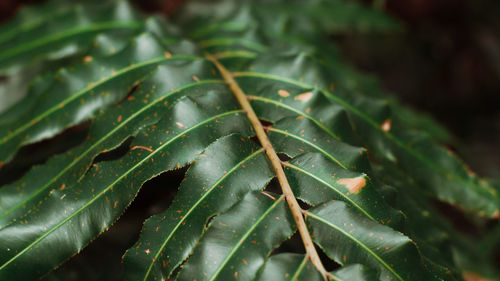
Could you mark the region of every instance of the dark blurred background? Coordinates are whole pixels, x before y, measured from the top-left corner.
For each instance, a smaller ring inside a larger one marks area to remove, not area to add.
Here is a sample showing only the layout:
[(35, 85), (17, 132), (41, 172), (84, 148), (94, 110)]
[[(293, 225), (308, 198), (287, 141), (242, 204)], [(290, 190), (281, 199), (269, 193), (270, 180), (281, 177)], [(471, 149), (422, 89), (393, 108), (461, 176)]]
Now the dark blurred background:
[(477, 173), (483, 176), (500, 179), (500, 0), (386, 0), (386, 10), (393, 16), (401, 20), (407, 29), (407, 33), (396, 35), (392, 34), (380, 37), (382, 35), (346, 35), (342, 42), (344, 53), (347, 59), (363, 71), (374, 74), (381, 80), (383, 87), (398, 96), (400, 100), (420, 111), (428, 112), (444, 125), (460, 140), (461, 146), (459, 152)]
[[(383, 88), (417, 110), (428, 113), (444, 125), (461, 141), (454, 148), (479, 175), (500, 181), (500, 0), (393, 0), (381, 1), (363, 0), (368, 5), (378, 5), (403, 23), (406, 32), (393, 34), (350, 34), (336, 35), (346, 59), (363, 72), (378, 77)], [(143, 220), (153, 214), (165, 209), (173, 194), (160, 183), (169, 182), (176, 187), (183, 171), (179, 172), (167, 173), (145, 185), (138, 198), (114, 227), (100, 237), (80, 254), (49, 275), (44, 280), (122, 280), (121, 254), (136, 241)], [(171, 15), (185, 0), (135, 0), (136, 4), (147, 12), (160, 12)], [(0, 0), (0, 21), (6, 21), (20, 6), (42, 1), (38, 0)]]

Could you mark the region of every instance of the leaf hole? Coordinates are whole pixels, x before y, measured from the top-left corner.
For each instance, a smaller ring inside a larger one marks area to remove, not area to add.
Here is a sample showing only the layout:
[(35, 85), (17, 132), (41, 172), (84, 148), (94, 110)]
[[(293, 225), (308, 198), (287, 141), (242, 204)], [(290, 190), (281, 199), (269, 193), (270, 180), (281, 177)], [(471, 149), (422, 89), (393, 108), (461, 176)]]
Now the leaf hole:
[(317, 251), (321, 261), (324, 266), (326, 270), (330, 272), (337, 269), (341, 267), (341, 265), (337, 263), (328, 257), (326, 253), (319, 247), (315, 244), (316, 251)]
[(312, 206), (304, 201), (298, 198), (297, 197), (297, 202), (298, 202), (300, 207), (304, 210), (307, 210), (311, 208)]
[(257, 137), (258, 136), (251, 136), (249, 139), (255, 144), (259, 146), (259, 147), (263, 147), (262, 146), (260, 142)]
[(93, 161), (92, 164), (95, 164), (101, 162), (108, 161), (112, 161), (120, 158), (124, 156), (130, 149), (131, 142), (133, 141), (134, 137), (130, 136), (132, 137), (129, 137), (118, 146), (110, 150), (104, 151), (95, 156)]
[(292, 159), (291, 157), (284, 153), (279, 152), (278, 154), (277, 152), (277, 155), (281, 161), (286, 162)]
[(130, 145), (134, 137), (130, 136), (132, 137), (129, 137), (119, 145), (117, 147), (113, 148), (110, 150), (103, 151), (96, 155), (93, 159), (92, 163), (88, 166), (86, 171), (85, 172), (82, 176), (82, 177), (88, 174), (94, 164), (96, 164), (100, 162), (117, 160), (118, 159), (122, 157), (129, 151), (130, 151)]
[(263, 119), (259, 119), (260, 122), (263, 127), (266, 128), (272, 127), (274, 124), (274, 123), (268, 120)]
[(54, 137), (37, 142), (21, 147), (12, 160), (4, 165), (0, 170), (0, 187), (13, 182), (21, 178), (35, 165), (39, 165), (45, 163), (49, 158), (58, 154), (61, 154), (75, 147), (84, 142), (87, 135), (90, 129), (91, 121), (89, 120), (74, 126), (69, 127)]
[(138, 196), (132, 206), (138, 209), (137, 216), (142, 216), (145, 214), (145, 219), (152, 215), (160, 213), (167, 209), (176, 195), (180, 185), (184, 179), (188, 166), (168, 171), (162, 173), (145, 182), (141, 188)]
[(276, 255), (282, 253), (290, 253), (305, 254), (306, 252), (301, 239), (300, 234), (298, 231), (294, 231), (296, 232), (289, 238), (283, 242), (282, 242), (280, 246), (272, 251), (271, 256)]
[(205, 222), (204, 226), (205, 231), (210, 225), (213, 220), (218, 214), (217, 212), (216, 214), (212, 214), (208, 219), (207, 217), (206, 224)]
[(162, 173), (144, 183), (137, 197), (118, 220), (111, 226), (109, 230), (100, 235), (77, 255), (67, 261), (50, 274), (50, 276), (55, 276), (54, 280), (69, 280), (68, 276), (78, 276), (78, 279), (72, 278), (70, 280), (95, 280), (99, 279), (94, 271), (88, 269), (95, 268), (102, 268), (104, 263), (107, 269), (98, 275), (107, 280), (123, 280), (123, 273), (122, 255), (128, 249), (138, 240), (144, 221), (152, 215), (160, 213), (167, 209), (175, 196), (179, 186), (184, 177), (187, 167)]
[(275, 177), (268, 183), (264, 190), (265, 191), (272, 194), (277, 194), (281, 195), (282, 193), (282, 191), (279, 182), (276, 177)]

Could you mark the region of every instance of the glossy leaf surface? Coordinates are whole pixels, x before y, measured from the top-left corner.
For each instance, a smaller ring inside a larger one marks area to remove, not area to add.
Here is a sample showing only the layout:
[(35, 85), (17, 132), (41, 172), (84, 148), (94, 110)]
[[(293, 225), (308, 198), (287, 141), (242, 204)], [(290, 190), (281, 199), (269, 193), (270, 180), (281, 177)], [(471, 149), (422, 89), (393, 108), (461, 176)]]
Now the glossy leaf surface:
[[(428, 120), (411, 121), (414, 115), (399, 104), (386, 99), (379, 87), (344, 65), (338, 53), (323, 37), (325, 30), (376, 29), (393, 23), (367, 7), (342, 1), (313, 1), (305, 4), (277, 0), (264, 7), (249, 1), (216, 1), (208, 8), (204, 2), (193, 1), (172, 18), (173, 23), (158, 18), (142, 19), (123, 1), (84, 4), (76, 8), (53, 2), (18, 17), (0, 31), (0, 44), (15, 44), (0, 51), (6, 67), (27, 65), (35, 60), (60, 59), (70, 55), (79, 59), (56, 71), (37, 78), (30, 86), (27, 97), (0, 116), (0, 165), (10, 162), (21, 147), (56, 137), (70, 127), (91, 121), (88, 134), (80, 144), (31, 169), (24, 177), (0, 189), (0, 280), (33, 280), (45, 274), (75, 254), (112, 225), (136, 197), (143, 183), (165, 172), (189, 166), (175, 198), (167, 210), (146, 220), (137, 243), (124, 254), (125, 280), (434, 280), (454, 280), (458, 275), (453, 270), (450, 229), (437, 218), (427, 221), (425, 213), (432, 211), (431, 200), (439, 199), (492, 218), (500, 206), (496, 190), (469, 173), (463, 163), (434, 142), (446, 138), (438, 126), (417, 132)], [(130, 29), (125, 32), (108, 28), (101, 16), (111, 14)], [(281, 245), (297, 232), (300, 253), (281, 252)], [(328, 273), (322, 265), (327, 258), (341, 267)], [(100, 157), (109, 152), (121, 151), (112, 160)], [(327, 256), (322, 260), (313, 258), (320, 247)], [(349, 13), (364, 14), (367, 22), (361, 22)], [(9, 31), (13, 26), (20, 30), (19, 36)], [(69, 50), (73, 43), (83, 48)], [(347, 14), (336, 10), (344, 6)], [(277, 20), (276, 11), (284, 11)]]

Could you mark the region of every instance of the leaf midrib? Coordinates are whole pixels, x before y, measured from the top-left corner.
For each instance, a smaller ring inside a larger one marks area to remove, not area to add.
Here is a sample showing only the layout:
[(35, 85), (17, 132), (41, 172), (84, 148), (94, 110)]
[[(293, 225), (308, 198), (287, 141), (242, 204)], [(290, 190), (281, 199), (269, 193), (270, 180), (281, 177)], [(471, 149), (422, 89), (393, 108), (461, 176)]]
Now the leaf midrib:
[(102, 190), (98, 195), (94, 197), (72, 214), (38, 238), (13, 257), (6, 262), (0, 267), (0, 271), (2, 270), (15, 260), (26, 252), (38, 243), (54, 232), (60, 227), (80, 213), (110, 190), (111, 188), (124, 178), (131, 172), (148, 160), (158, 152), (168, 145), (184, 135), (197, 128), (203, 125), (219, 118), (234, 114), (238, 114), (244, 111), (240, 109), (230, 111), (214, 116), (203, 121), (179, 133), (174, 137), (160, 146), (147, 156), (122, 175), (111, 184)]
[(303, 210), (300, 206), (294, 194), (283, 169), (282, 163), (271, 142), (259, 118), (255, 112), (246, 93), (241, 88), (234, 78), (234, 73), (232, 73), (219, 62), (216, 57), (206, 52), (205, 57), (211, 61), (216, 67), (240, 105), (245, 112), (247, 118), (251, 123), (258, 141), (265, 150), (266, 155), (272, 165), (279, 183), (283, 196), (287, 198), (287, 203), (290, 211), (293, 215), (294, 220), (301, 237), (305, 249), (310, 258), (313, 265), (319, 270), (324, 277), (329, 275), (323, 264), (315, 247), (308, 229), (302, 214)]

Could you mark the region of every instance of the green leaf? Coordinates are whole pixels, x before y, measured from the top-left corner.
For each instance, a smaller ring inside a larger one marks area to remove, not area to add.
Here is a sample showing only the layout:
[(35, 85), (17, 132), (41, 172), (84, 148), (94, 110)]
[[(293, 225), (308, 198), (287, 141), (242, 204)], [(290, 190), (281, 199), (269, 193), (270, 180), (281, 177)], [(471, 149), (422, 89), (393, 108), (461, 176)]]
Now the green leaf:
[[(151, 280), (167, 278), (172, 272), (192, 251), (204, 229), (205, 225), (211, 217), (226, 210), (242, 198), (245, 193), (254, 190), (262, 190), (273, 176), (273, 171), (267, 162), (264, 151), (241, 136), (233, 135), (221, 139), (209, 146), (198, 158), (188, 171), (185, 180), (181, 185), (174, 201), (167, 211), (151, 218), (145, 223), (140, 240), (134, 247), (128, 250), (125, 256), (125, 262), (128, 266), (129, 280)], [(220, 151), (225, 152), (222, 158)], [(256, 215), (248, 211), (248, 215)]]
[[(203, 222), (211, 216), (224, 210), (224, 206), (212, 198), (211, 203), (204, 203), (203, 213), (197, 211), (202, 201), (193, 201), (193, 191), (185, 191), (187, 186), (192, 187), (199, 185), (191, 181), (191, 177), (206, 179), (207, 172), (198, 170), (198, 165), (213, 167), (218, 166), (211, 156), (212, 151), (229, 151), (228, 147), (224, 149), (214, 145), (207, 149), (210, 153), (205, 152), (203, 157), (198, 160), (188, 172), (187, 180), (181, 185), (181, 192), (170, 208), (163, 214), (154, 217), (146, 223), (141, 238), (136, 246), (127, 253), (125, 260), (131, 269), (130, 280), (150, 280), (167, 278), (172, 272), (189, 254), (202, 232)], [(342, 199), (362, 209), (362, 206), (369, 206), (365, 213), (369, 218), (386, 223), (397, 223), (399, 214), (388, 207), (362, 174), (350, 172), (339, 164), (361, 157), (359, 148), (353, 148), (344, 144), (338, 144), (346, 150), (337, 151), (338, 147), (326, 141), (320, 143), (321, 149), (329, 158), (321, 160), (321, 156), (315, 160), (318, 165), (324, 164), (324, 170), (304, 167), (297, 173), (302, 174), (306, 171), (304, 182), (298, 182), (301, 175), (289, 178), (295, 189), (303, 188), (302, 194), (298, 193), (297, 197), (316, 204), (329, 199)], [(301, 128), (305, 120), (312, 118), (306, 113), (299, 110), (303, 106), (302, 102), (295, 100), (292, 96), (285, 101), (279, 91), (286, 91), (289, 95), (298, 89), (283, 87), (279, 84), (268, 88), (264, 91), (255, 93), (258, 97), (267, 96), (266, 100), (271, 102), (255, 106), (256, 110), (264, 111), (273, 109), (277, 103), (285, 105), (295, 113), (304, 118), (287, 118), (290, 128)], [(318, 137), (332, 138), (322, 130), (330, 132), (321, 122), (316, 121), (318, 125), (309, 122), (310, 129), (319, 133), (303, 139)], [(291, 147), (298, 141), (294, 138), (278, 139), (282, 144), (278, 147)], [(323, 115), (325, 120), (335, 120), (335, 116), (331, 116), (311, 105), (311, 112), (319, 112), (318, 120)], [(193, 228), (195, 224), (187, 214), (196, 214), (196, 230), (190, 229), (184, 230), (183, 223)], [(207, 193), (211, 195), (213, 191), (218, 191), (214, 185), (204, 183)], [(359, 190), (349, 191), (351, 181), (360, 182)], [(234, 192), (243, 187), (236, 185), (224, 185), (224, 189), (229, 189)], [(312, 140), (307, 142), (302, 145), (316, 151), (319, 146), (314, 146)], [(243, 168), (238, 166), (230, 166), (225, 169), (227, 177), (232, 177), (231, 171), (235, 171), (234, 167)], [(324, 174), (325, 169), (338, 174), (339, 178), (332, 182), (330, 173)], [(194, 242), (184, 242), (184, 246), (178, 245), (181, 241), (173, 237), (182, 237)], [(260, 177), (261, 169), (254, 169), (251, 178)], [(221, 200), (232, 202), (232, 197), (219, 195)], [(319, 100), (316, 106), (320, 108), (322, 96), (317, 95), (313, 97)], [(298, 157), (296, 165), (305, 166), (300, 161), (304, 158)], [(245, 169), (252, 171), (253, 166), (245, 165)], [(310, 196), (318, 196), (322, 199), (310, 197), (307, 192), (315, 193)], [(199, 195), (200, 200), (206, 200), (204, 195)], [(292, 175), (298, 172), (290, 169)], [(275, 116), (281, 113), (274, 111)], [(286, 145), (282, 142), (293, 142)], [(376, 210), (370, 206), (378, 206)], [(333, 138), (333, 143), (339, 143)], [(159, 237), (165, 237), (163, 242)], [(338, 159), (332, 156), (337, 154)], [(209, 161), (213, 164), (204, 164)], [(242, 155), (239, 159), (245, 159)], [(303, 95), (300, 91), (298, 96)], [(265, 174), (266, 178), (270, 175)]]
[(69, 5), (63, 1), (52, 1), (38, 8), (26, 8), (14, 19), (0, 29), (0, 55), (1, 71), (11, 71), (35, 60), (46, 59), (59, 59), (81, 51), (91, 46), (97, 34), (105, 33), (116, 34), (115, 36), (127, 37), (136, 32), (142, 24), (126, 1), (106, 1), (102, 3), (90, 5), (74, 4)]
[(270, 257), (258, 279), (259, 281), (272, 280), (280, 281), (281, 280), (293, 281), (297, 280), (302, 281), (321, 281), (325, 280), (319, 272), (315, 268), (313, 264), (308, 260), (306, 255), (286, 253), (282, 253)]
[[(284, 281), (293, 281), (297, 280), (302, 281), (320, 281), (324, 280), (320, 273), (318, 272), (308, 259), (306, 255), (300, 254), (282, 253), (270, 257), (258, 280), (261, 281), (269, 280)], [(362, 281), (379, 280), (375, 271), (359, 265), (349, 265), (333, 272), (332, 271), (333, 276), (332, 280), (337, 281)]]
[[(379, 88), (362, 76), (357, 75), (353, 70), (342, 63), (335, 49), (328, 47), (329, 43), (320, 38), (323, 34), (311, 33), (311, 29), (289, 31), (286, 26), (269, 32), (269, 22), (281, 22), (277, 16), (268, 9), (254, 10), (242, 3), (242, 7), (232, 6), (223, 13), (217, 13), (204, 21), (216, 21), (207, 27), (202, 25), (201, 31), (196, 28), (197, 24), (186, 24), (192, 33), (201, 43), (206, 42), (207, 38), (223, 36), (225, 40), (217, 46), (211, 45), (210, 49), (220, 50), (243, 47), (230, 38), (247, 38), (244, 48), (250, 47), (252, 42), (260, 44), (277, 37), (292, 42), (295, 46), (264, 49), (249, 48), (260, 54), (255, 61), (246, 62), (244, 66), (235, 67), (236, 77), (244, 90), (252, 92), (259, 84), (249, 81), (249, 88), (242, 80), (264, 78), (281, 81), (320, 91), (331, 100), (347, 111), (350, 122), (361, 139), (342, 138), (347, 142), (356, 145), (363, 144), (376, 156), (390, 165), (399, 166), (418, 183), (420, 188), (434, 193), (437, 198), (473, 212), (481, 216), (495, 217), (498, 213), (500, 202), (497, 191), (489, 184), (468, 171), (467, 167), (455, 155), (451, 155), (431, 138), (425, 138), (425, 134), (420, 133), (422, 124), (430, 123), (424, 119), (408, 121), (408, 116), (413, 114), (386, 98)], [(442, 130), (431, 122), (431, 126), (426, 125), (426, 130), (438, 139), (443, 137)], [(187, 10), (184, 21), (189, 23), (190, 15), (198, 15), (204, 12)], [(277, 0), (276, 6), (286, 11), (290, 7)], [(311, 41), (323, 44), (318, 50), (310, 46)], [(301, 26), (309, 24), (314, 20), (295, 21)], [(298, 33), (292, 38), (279, 35), (294, 33)], [(257, 30), (262, 30), (263, 38), (256, 36)], [(394, 108), (393, 114), (390, 106)]]
[[(110, 57), (106, 57), (101, 60), (94, 60), (92, 56), (86, 56), (81, 64), (75, 68), (63, 69), (56, 74), (57, 83), (52, 84), (44, 93), (38, 96), (38, 101), (27, 114), (8, 126), (0, 126), (0, 161), (5, 162), (9, 161), (17, 149), (22, 145), (35, 142), (52, 137), (67, 127), (81, 122), (91, 117), (100, 109), (120, 101), (132, 88), (149, 74), (159, 65), (167, 63), (172, 60), (196, 59), (190, 56), (168, 57), (164, 55), (165, 49), (151, 35), (143, 34), (131, 43), (129, 47)], [(148, 52), (141, 52), (142, 48), (147, 46)]]
[(293, 217), (287, 207), (283, 196), (276, 198), (268, 198), (274, 195), (267, 196), (257, 193), (250, 193), (241, 200), (236, 206), (226, 213), (218, 216), (211, 222), (203, 237), (190, 258), (182, 267), (177, 280), (226, 280), (230, 279), (247, 280), (252, 280), (260, 268), (264, 263), (266, 258), (278, 244), (293, 234)]
[[(188, 163), (210, 143), (220, 137), (233, 132), (238, 132), (248, 135), (249, 129), (241, 115), (241, 110), (235, 108), (234, 100), (228, 98), (228, 93), (223, 90), (210, 92), (207, 97), (195, 100), (188, 98), (181, 99), (172, 109), (171, 114), (177, 118), (164, 118), (154, 125), (144, 128), (131, 144), (131, 151), (119, 160), (95, 164), (82, 181), (72, 186), (52, 190), (46, 198), (38, 203), (26, 216), (0, 230), (0, 278), (5, 279), (21, 278), (27, 280), (41, 275), (80, 250), (98, 234), (106, 230), (119, 216), (135, 197), (139, 189), (144, 182), (164, 171), (182, 167)], [(49, 250), (54, 252), (49, 259), (43, 254)], [(213, 102), (218, 102), (218, 109), (210, 106)], [(189, 146), (189, 150), (182, 149)]]
[(378, 269), (381, 280), (440, 280), (427, 272), (423, 265), (419, 254), (413, 242), (406, 236), (386, 226), (374, 223), (347, 207), (345, 203), (338, 201), (323, 204), (323, 205), (307, 211), (307, 220), (314, 235), (315, 242), (333, 259), (340, 264), (361, 263)]
[[(0, 228), (21, 214), (32, 208), (53, 189), (71, 186), (77, 182), (85, 174), (95, 157), (101, 152), (111, 150), (117, 147), (129, 137), (135, 135), (142, 127), (156, 123), (166, 109), (170, 109), (173, 102), (184, 95), (195, 96), (205, 92), (218, 91), (224, 88), (221, 81), (212, 79), (211, 66), (199, 59), (182, 59), (168, 61), (159, 66), (141, 85), (130, 99), (115, 107), (109, 109), (103, 114), (97, 117), (90, 130), (87, 140), (78, 147), (69, 152), (50, 159), (46, 165), (34, 167), (24, 178), (0, 189)], [(204, 80), (196, 81), (192, 79), (193, 75)], [(163, 78), (170, 76), (170, 80)]]
[[(418, 183), (421, 188), (433, 192), (437, 198), (476, 212), (478, 215), (494, 216), (498, 214), (500, 203), (497, 191), (485, 181), (481, 181), (476, 175), (470, 173), (468, 169), (461, 160), (426, 136), (399, 126), (397, 116), (391, 116), (388, 103), (382, 100), (356, 94), (346, 90), (335, 81), (335, 77), (327, 66), (322, 65), (306, 54), (293, 52), (287, 53), (280, 52), (263, 55), (252, 63), (252, 71), (238, 72), (235, 76), (245, 92), (256, 92), (261, 85), (255, 81), (260, 80), (278, 81), (306, 89), (314, 88), (325, 96), (334, 104), (347, 111), (350, 120), (361, 139), (375, 155), (383, 160), (398, 166)], [(342, 139), (352, 143), (350, 138), (343, 137)]]

